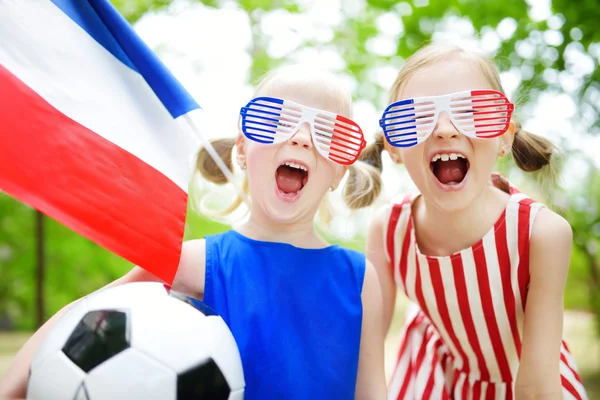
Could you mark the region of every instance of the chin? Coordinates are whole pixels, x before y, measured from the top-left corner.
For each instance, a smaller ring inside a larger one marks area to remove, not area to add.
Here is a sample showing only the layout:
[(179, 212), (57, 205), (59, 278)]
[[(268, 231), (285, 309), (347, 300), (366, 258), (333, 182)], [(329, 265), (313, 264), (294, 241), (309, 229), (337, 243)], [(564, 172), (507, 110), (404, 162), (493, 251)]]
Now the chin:
[(437, 209), (445, 213), (457, 213), (467, 210), (474, 205), (474, 204), (481, 195), (487, 186), (487, 181), (480, 182), (474, 174), (470, 173), (465, 176), (464, 181), (459, 185), (454, 186), (450, 189), (446, 188), (440, 188), (439, 182), (435, 182), (427, 188), (428, 192), (428, 198), (434, 200), (429, 202), (434, 205)]
[(422, 198), (429, 206), (433, 206), (437, 210), (444, 213), (452, 213), (461, 211), (469, 207), (472, 199), (469, 193), (469, 186), (465, 185), (461, 185), (460, 189), (456, 190), (443, 190), (440, 186), (438, 182), (434, 182), (435, 177), (427, 176), (419, 182), (415, 182), (419, 193), (420, 193)]
[(271, 204), (262, 206), (264, 213), (274, 222), (281, 224), (291, 224), (304, 222), (306, 220), (313, 220), (316, 212), (316, 210), (312, 212), (306, 207), (302, 207), (296, 204), (292, 205), (286, 204)]
[(458, 213), (467, 210), (471, 206), (472, 202), (472, 196), (468, 196), (464, 193), (457, 192), (447, 195), (442, 198), (437, 197), (433, 203), (438, 210), (447, 214)]

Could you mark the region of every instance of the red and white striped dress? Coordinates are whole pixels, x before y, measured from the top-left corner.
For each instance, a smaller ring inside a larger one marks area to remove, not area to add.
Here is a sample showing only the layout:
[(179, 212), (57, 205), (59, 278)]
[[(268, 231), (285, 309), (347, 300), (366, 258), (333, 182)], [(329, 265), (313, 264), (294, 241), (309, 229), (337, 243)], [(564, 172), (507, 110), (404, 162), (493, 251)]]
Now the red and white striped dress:
[[(411, 203), (414, 197), (407, 196), (400, 204), (389, 204), (389, 216), (385, 235), (387, 256), (397, 285), (412, 301), (408, 309), (395, 370), (389, 382), (389, 399), (495, 399), (514, 399), (514, 387), (521, 348), (525, 301), (529, 279), (529, 238), (532, 225), (538, 210), (544, 206), (511, 188), (511, 197), (504, 212), (485, 236), (474, 245), (450, 256), (434, 257), (421, 254), (416, 242), (411, 215)], [(571, 355), (564, 341), (562, 342), (560, 372), (565, 399), (588, 399)]]

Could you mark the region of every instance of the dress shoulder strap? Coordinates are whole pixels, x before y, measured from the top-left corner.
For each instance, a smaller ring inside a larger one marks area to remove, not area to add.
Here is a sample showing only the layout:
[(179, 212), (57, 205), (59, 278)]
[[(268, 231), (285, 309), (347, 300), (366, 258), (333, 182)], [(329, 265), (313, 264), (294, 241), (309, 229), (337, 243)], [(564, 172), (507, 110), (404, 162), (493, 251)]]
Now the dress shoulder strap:
[(399, 252), (400, 247), (411, 223), (411, 208), (412, 202), (416, 197), (418, 195), (406, 195), (397, 202), (390, 202), (386, 207), (387, 218), (386, 219), (387, 222), (384, 231), (384, 239), (387, 260), (389, 263), (393, 263)]

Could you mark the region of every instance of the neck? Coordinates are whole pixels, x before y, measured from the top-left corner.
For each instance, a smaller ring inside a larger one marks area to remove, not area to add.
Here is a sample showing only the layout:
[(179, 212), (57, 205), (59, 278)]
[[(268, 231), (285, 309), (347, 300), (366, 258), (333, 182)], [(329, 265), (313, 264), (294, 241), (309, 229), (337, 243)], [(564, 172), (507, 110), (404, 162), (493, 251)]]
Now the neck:
[(302, 221), (291, 223), (281, 223), (270, 218), (263, 213), (253, 210), (250, 214), (248, 221), (238, 227), (236, 230), (242, 234), (255, 240), (287, 243), (297, 247), (308, 248), (320, 248), (327, 247), (329, 244), (319, 236), (315, 230), (312, 218), (302, 218)]
[(450, 212), (441, 210), (421, 197), (413, 207), (415, 218), (417, 241), (422, 252), (434, 256), (444, 256), (454, 253), (471, 246), (483, 237), (500, 216), (506, 205), (507, 195), (494, 187), (488, 186), (481, 193), (466, 209)]

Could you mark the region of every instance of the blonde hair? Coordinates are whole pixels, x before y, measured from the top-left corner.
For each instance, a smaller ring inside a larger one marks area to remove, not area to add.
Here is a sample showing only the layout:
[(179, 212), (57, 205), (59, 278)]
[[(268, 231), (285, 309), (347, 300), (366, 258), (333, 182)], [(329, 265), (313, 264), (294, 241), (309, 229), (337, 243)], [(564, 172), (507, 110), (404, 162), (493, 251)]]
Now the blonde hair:
[[(264, 76), (257, 85), (252, 98), (261, 96), (267, 93), (271, 96), (279, 97), (278, 92), (307, 92), (320, 94), (327, 109), (352, 119), (352, 99), (350, 93), (336, 75), (330, 72), (301, 65), (289, 65), (274, 70)], [(200, 148), (196, 160), (196, 169), (204, 178), (213, 183), (220, 185), (227, 184), (228, 180), (205, 148)], [(233, 171), (232, 152), (236, 142), (235, 138), (213, 139), (211, 143), (230, 171)], [(244, 201), (238, 195), (235, 200), (225, 208), (217, 211), (202, 207), (202, 212), (214, 217), (224, 217), (235, 211)], [(320, 222), (328, 224), (332, 217), (326, 194), (319, 209)], [(242, 190), (245, 195), (249, 196), (249, 187), (247, 175), (243, 179)]]
[[(398, 74), (389, 93), (389, 103), (395, 102), (399, 94), (409, 80), (418, 72), (448, 58), (457, 57), (472, 63), (482, 72), (492, 89), (504, 92), (495, 63), (486, 56), (473, 52), (468, 51), (458, 46), (445, 44), (430, 44), (420, 49), (409, 58)], [(522, 130), (519, 122), (513, 120), (515, 128), (512, 152), (516, 165), (521, 169), (528, 172), (536, 171), (546, 166), (551, 167), (551, 158), (556, 149), (552, 142), (540, 136)], [(344, 201), (352, 208), (359, 208), (369, 206), (375, 201), (381, 190), (380, 185), (374, 188), (374, 192), (368, 194), (365, 186), (360, 186), (357, 182), (365, 182), (369, 180), (364, 177), (357, 179), (354, 175), (368, 173), (379, 175), (382, 170), (381, 154), (384, 149), (384, 140), (383, 133), (380, 129), (375, 135), (375, 142), (365, 148), (357, 164), (361, 163), (372, 166), (371, 170), (355, 168), (351, 170), (348, 180), (357, 183), (351, 191), (344, 192)], [(381, 182), (381, 176), (371, 177), (371, 181)]]

